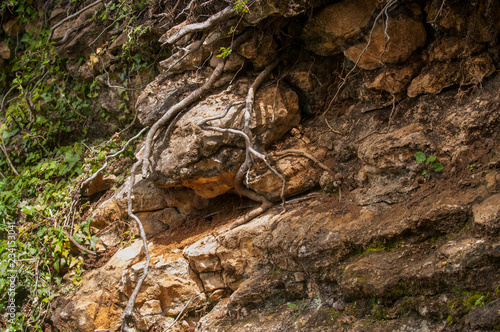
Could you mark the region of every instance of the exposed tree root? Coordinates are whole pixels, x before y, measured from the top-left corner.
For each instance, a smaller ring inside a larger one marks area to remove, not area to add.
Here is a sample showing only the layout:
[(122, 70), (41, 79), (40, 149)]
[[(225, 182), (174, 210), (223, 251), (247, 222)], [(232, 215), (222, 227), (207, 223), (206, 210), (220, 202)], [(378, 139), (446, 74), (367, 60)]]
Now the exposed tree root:
[(273, 152), (269, 155), (274, 156), (283, 156), (291, 154), (298, 154), (303, 156), (311, 160), (321, 168), (326, 171), (328, 172), (332, 172), (332, 170), (328, 167), (319, 161), (317, 158), (310, 154), (306, 152), (301, 150), (292, 149), (288, 149), (286, 150)]
[(215, 82), (222, 74), (225, 62), (221, 58), (217, 66), (208, 80), (199, 88), (194, 91), (181, 101), (170, 108), (151, 128), (148, 133), (145, 144), (144, 151), (142, 158), (142, 174), (143, 178), (147, 178), (147, 173), (150, 169), (149, 157), (150, 157), (153, 139), (157, 131), (175, 116), (180, 111), (200, 97), (213, 86)]
[(187, 25), (183, 27), (176, 33), (166, 40), (162, 45), (163, 46), (170, 44), (174, 44), (178, 41), (183, 37), (191, 33), (201, 31), (206, 31), (213, 27), (213, 26), (221, 21), (229, 18), (233, 16), (237, 15), (237, 11), (230, 6), (219, 12), (213, 15), (205, 21), (200, 23), (194, 23)]
[(94, 251), (88, 249), (79, 244), (65, 229), (64, 231), (69, 240), (81, 251), (91, 255), (96, 255), (98, 254)]
[(139, 228), (146, 258), (142, 276), (139, 279), (134, 289), (122, 314), (122, 324), (121, 331), (134, 331), (130, 326), (135, 318), (133, 311), (136, 298), (140, 290), (142, 284), (147, 275), (150, 262), (149, 249), (148, 251), (147, 240), (143, 226), (140, 220), (132, 211), (132, 198), (131, 200), (132, 191), (135, 181), (135, 177), (138, 167), (142, 167), (142, 176), (145, 178), (150, 167), (149, 159), (154, 137), (159, 128), (163, 126), (179, 113), (183, 109), (200, 97), (213, 86), (222, 73), (225, 61), (221, 59), (210, 77), (204, 85), (194, 91), (181, 101), (170, 108), (150, 129), (146, 138), (144, 150), (142, 158), (137, 161), (132, 167), (129, 183), (127, 190), (127, 200), (128, 216), (136, 222)]
[(263, 160), (269, 169), (281, 179), (283, 184), (280, 195), (284, 206), (284, 192), (286, 181), (284, 177), (275, 169), (270, 165), (265, 155), (257, 151), (253, 145), (253, 136), (250, 129), (250, 124), (252, 115), (255, 96), (255, 92), (263, 81), (282, 59), (279, 58), (264, 69), (257, 77), (249, 89), (245, 101), (244, 126), (243, 131), (230, 128), (221, 128), (213, 126), (206, 126), (207, 121), (224, 118), (232, 107), (243, 103), (243, 101), (239, 101), (228, 105), (223, 113), (220, 115), (201, 120), (198, 124), (202, 129), (223, 132), (230, 132), (241, 136), (245, 139), (246, 155), (245, 160), (236, 173), (233, 181), (235, 191), (241, 195), (261, 203), (261, 206), (251, 211), (231, 224), (228, 229), (232, 229), (244, 224), (268, 210), (273, 204), (263, 196), (249, 189), (244, 186), (244, 179), (251, 167), (252, 163), (252, 156)]
[[(356, 68), (357, 68), (360, 61), (365, 52), (366, 52), (371, 44), (373, 38), (373, 34), (378, 21), (381, 17), (385, 16), (386, 18), (384, 21), (385, 27), (384, 32), (386, 39), (384, 49), (380, 56), (380, 61), (382, 64), (382, 58), (390, 38), (387, 32), (389, 15), (388, 12), (391, 7), (397, 3), (397, 0), (389, 0), (380, 11), (375, 18), (370, 31), (368, 40), (366, 45), (363, 49), (359, 55), (357, 60), (354, 65), (341, 80), (341, 82), (338, 87), (335, 94), (324, 111), (323, 116), (330, 110), (330, 108), (336, 100), (340, 92), (347, 82), (348, 79)], [(330, 125), (325, 116), (325, 121), (330, 129), (333, 130), (333, 129)]]
[(144, 127), (137, 135), (128, 140), (121, 150), (111, 155), (106, 156), (105, 158), (104, 165), (99, 169), (91, 176), (81, 183), (81, 190), (85, 190), (89, 183), (97, 177), (108, 165), (108, 161), (112, 158), (114, 158), (124, 152), (129, 145), (133, 141), (142, 135), (149, 127)]
[(143, 242), (144, 251), (146, 259), (145, 264), (143, 269), (143, 273), (139, 279), (132, 293), (122, 314), (122, 322), (121, 331), (135, 331), (135, 329), (129, 327), (129, 323), (132, 324), (132, 320), (135, 319), (133, 311), (136, 298), (139, 292), (143, 282), (147, 275), (150, 263), (150, 257), (148, 248), (146, 235), (142, 224), (140, 220), (132, 211), (132, 203), (131, 194), (135, 181), (136, 170), (142, 162), (142, 160), (139, 160), (132, 166), (130, 179), (129, 182), (129, 186), (127, 192), (127, 202), (128, 216), (135, 220), (139, 228), (140, 232), (140, 236)]
[(93, 7), (97, 5), (103, 1), (104, 0), (99, 0), (92, 3), (80, 10), (73, 14), (69, 16), (68, 16), (50, 28), (49, 35), (48, 34), (47, 42), (49, 42), (51, 40), (54, 30), (61, 25), (72, 18), (77, 16), (88, 9)]

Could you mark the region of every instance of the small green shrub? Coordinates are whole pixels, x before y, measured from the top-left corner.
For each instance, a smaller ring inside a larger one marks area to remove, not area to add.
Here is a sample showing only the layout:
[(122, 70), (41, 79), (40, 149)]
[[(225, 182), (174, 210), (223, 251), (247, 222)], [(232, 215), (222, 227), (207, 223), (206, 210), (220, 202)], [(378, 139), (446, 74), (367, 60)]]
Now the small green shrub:
[(422, 171), (422, 175), (423, 175), (428, 179), (430, 179), (432, 172), (436, 172), (437, 173), (442, 171), (444, 167), (441, 163), (437, 162), (437, 157), (431, 155), (428, 157), (422, 152), (417, 152), (416, 155), (416, 161), (421, 164), (424, 165), (424, 170)]

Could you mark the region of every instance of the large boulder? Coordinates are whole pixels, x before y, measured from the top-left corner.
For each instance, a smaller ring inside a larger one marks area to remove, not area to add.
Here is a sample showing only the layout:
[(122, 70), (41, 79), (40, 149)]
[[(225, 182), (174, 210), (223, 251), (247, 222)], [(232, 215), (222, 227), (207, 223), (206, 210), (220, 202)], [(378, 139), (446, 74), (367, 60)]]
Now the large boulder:
[(372, 35), (366, 35), (364, 42), (355, 45), (349, 48), (344, 52), (345, 56), (361, 68), (369, 70), (375, 69), (380, 67), (385, 63), (397, 63), (405, 61), (414, 51), (425, 44), (426, 38), (426, 31), (421, 21), (406, 15), (401, 14), (395, 17), (389, 17), (387, 27), (385, 21), (381, 21), (377, 22)]
[(420, 94), (435, 94), (440, 93), (443, 89), (456, 84), (464, 85), (477, 84), (481, 82), (484, 78), (489, 76), (495, 72), (495, 66), (492, 59), (489, 54), (485, 52), (474, 57), (469, 57), (464, 60), (458, 60), (451, 62), (434, 62), (430, 64), (416, 77), (412, 81), (407, 92), (409, 97), (414, 97)]
[(367, 26), (371, 19), (373, 14), (380, 4), (377, 0), (364, 0), (360, 1), (354, 0), (344, 0), (328, 6), (315, 15), (304, 28), (302, 38), (306, 44), (306, 48), (319, 55), (326, 56), (340, 53), (344, 44), (352, 41), (361, 34), (363, 28)]
[[(181, 186), (192, 188), (200, 197), (211, 198), (222, 194), (233, 188), (233, 176), (244, 158), (244, 141), (240, 136), (229, 133), (221, 133), (210, 130), (203, 130), (197, 125), (200, 120), (220, 114), (231, 103), (244, 100), (252, 81), (248, 79), (240, 79), (223, 92), (205, 98), (185, 113), (166, 131), (160, 132), (155, 141), (152, 158), (156, 186), (163, 188)], [(295, 92), (283, 85), (277, 86), (268, 86), (264, 85), (256, 93), (252, 120), (250, 126), (257, 145), (265, 148), (282, 137), (290, 129), (299, 123), (300, 115), (297, 96)], [(167, 109), (183, 96), (186, 86), (163, 79), (152, 83), (145, 89), (138, 102), (139, 117), (144, 124), (149, 124), (156, 119)], [(243, 104), (230, 109), (225, 118), (211, 122), (210, 124), (222, 128), (243, 129)], [(190, 75), (185, 74), (186, 81), (191, 83)]]

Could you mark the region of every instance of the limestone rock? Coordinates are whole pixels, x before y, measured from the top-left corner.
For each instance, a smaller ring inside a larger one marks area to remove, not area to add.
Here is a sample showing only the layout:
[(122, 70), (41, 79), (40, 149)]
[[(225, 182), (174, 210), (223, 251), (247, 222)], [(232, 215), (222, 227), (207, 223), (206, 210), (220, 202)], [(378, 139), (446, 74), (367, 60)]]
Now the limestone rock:
[[(158, 211), (150, 212), (140, 212), (135, 215), (140, 219), (145, 231), (147, 237), (158, 234), (170, 228), (176, 227), (181, 224), (185, 220), (185, 216), (181, 214), (174, 208), (167, 208)], [(131, 222), (133, 233), (138, 236), (140, 232), (135, 222)]]
[(114, 114), (121, 113), (119, 109), (119, 104), (120, 100), (117, 89), (110, 88), (106, 86), (103, 86), (99, 94), (99, 104), (101, 108), (107, 111), (112, 114)]
[(302, 38), (306, 44), (306, 48), (322, 56), (326, 56), (336, 54), (342, 51), (341, 46), (352, 41), (361, 33), (363, 28), (367, 26), (371, 19), (372, 15), (380, 4), (375, 0), (364, 0), (360, 1), (354, 0), (344, 0), (328, 6), (315, 15), (309, 23), (304, 28)]
[[(276, 162), (275, 169), (283, 175), (286, 181), (284, 196), (289, 197), (297, 195), (317, 186), (320, 176), (323, 171), (312, 161), (300, 155), (293, 155), (281, 157), (275, 157)], [(279, 201), (282, 187), (282, 180), (263, 164), (261, 167), (252, 169), (248, 178), (247, 186), (259, 194), (264, 196), (272, 201)], [(324, 155), (325, 151), (317, 151), (314, 155), (318, 158), (320, 155)]]
[(245, 23), (249, 25), (255, 25), (266, 18), (272, 15), (278, 15), (286, 17), (291, 17), (296, 16), (305, 12), (309, 8), (316, 6), (323, 2), (316, 0), (271, 0), (260, 3), (259, 6), (252, 6), (248, 14), (243, 17)]
[(3, 59), (9, 59), (11, 55), (10, 49), (9, 48), (7, 44), (3, 41), (1, 41), (0, 44), (0, 57)]
[(472, 309), (465, 319), (465, 324), (474, 330), (495, 329), (500, 323), (500, 299), (497, 299), (483, 306), (479, 306)]
[[(158, 188), (150, 181), (146, 179), (142, 179), (142, 176), (136, 175), (136, 182), (133, 187), (131, 196), (132, 202), (132, 212), (139, 212), (160, 210), (169, 207), (168, 198), (164, 189)], [(114, 221), (126, 218), (127, 214), (127, 189), (129, 181), (128, 179), (116, 192), (112, 197), (99, 205), (92, 215), (93, 216), (91, 226), (101, 229)]]
[(406, 66), (399, 68), (393, 68), (384, 70), (380, 73), (372, 80), (365, 84), (366, 88), (377, 92), (382, 91), (388, 92), (395, 95), (405, 92), (412, 79), (415, 74), (415, 70), (413, 66)]
[[(244, 58), (237, 53), (236, 52), (232, 52), (230, 56), (226, 59), (226, 62), (224, 66), (224, 72), (231, 72), (239, 70), (243, 65), (245, 62), (245, 58)], [(211, 59), (210, 62), (210, 66), (214, 68), (216, 67), (219, 60), (218, 54), (214, 54)]]
[(95, 194), (96, 193), (110, 189), (111, 187), (117, 183), (116, 181), (116, 177), (114, 176), (110, 176), (104, 177), (102, 172), (100, 172), (95, 179), (92, 180), (85, 188), (81, 188), (81, 194), (84, 196), (91, 196)]
[(243, 43), (236, 48), (236, 52), (241, 56), (252, 61), (254, 65), (257, 69), (262, 69), (271, 62), (275, 58), (276, 52), (278, 46), (271, 35), (264, 35), (263, 37), (257, 40), (255, 39), (251, 39)]
[(421, 74), (414, 78), (409, 87), (407, 92), (409, 97), (414, 97), (420, 94), (427, 93), (437, 94), (447, 87), (457, 84), (466, 85), (479, 83), (485, 78), (495, 72), (495, 67), (491, 58), (487, 53), (483, 53), (475, 57), (469, 58), (463, 61), (458, 60), (450, 63), (433, 63), (424, 69)]
[(114, 198), (110, 198), (99, 205), (96, 209), (92, 214), (92, 220), (90, 226), (99, 229), (103, 229), (111, 223), (119, 220), (123, 218), (127, 215), (124, 207)]
[(479, 42), (492, 42), (500, 31), (500, 8), (497, 6), (474, 6), (473, 10), (459, 3), (452, 3), (445, 5), (445, 10), (440, 12), (440, 3), (431, 1), (426, 3), (425, 10), (427, 17), (427, 21), (432, 23), (435, 29), (442, 29), (448, 32), (457, 33), (461, 35), (467, 34), (467, 39)]
[(174, 79), (168, 79), (166, 74), (161, 74), (143, 90), (138, 98), (135, 106), (138, 114), (138, 119), (143, 126), (150, 126), (156, 122), (167, 110), (185, 97), (191, 92), (203, 84), (211, 73), (204, 71), (199, 75), (195, 75), (191, 73), (187, 73)]
[(452, 36), (447, 38), (441, 38), (437, 40), (430, 44), (427, 51), (430, 62), (435, 61), (447, 61), (452, 60), (458, 58), (465, 58), (472, 55), (477, 53), (483, 50), (484, 45), (473, 41), (469, 41), (463, 38), (456, 36)]
[[(155, 144), (160, 147), (152, 157), (155, 171), (158, 177), (155, 183), (162, 188), (181, 186), (192, 188), (197, 195), (206, 198), (215, 197), (228, 191), (233, 187), (233, 176), (245, 156), (243, 152), (244, 143), (240, 137), (229, 133), (220, 133), (209, 130), (203, 130), (196, 125), (199, 121), (208, 117), (220, 114), (229, 103), (245, 99), (250, 84), (250, 80), (239, 80), (232, 85), (229, 90), (206, 98), (192, 108), (180, 118), (172, 129), (169, 137), (159, 135)], [(283, 86), (279, 88), (273, 87), (262, 87), (256, 94), (254, 112), (255, 116), (251, 122), (251, 129), (258, 145), (265, 147), (282, 137), (289, 129), (298, 124), (300, 117), (297, 95), (291, 90)], [(212, 121), (212, 125), (224, 128), (243, 129), (243, 115), (242, 106), (232, 107), (224, 119)], [(160, 93), (158, 99), (163, 98)]]
[(210, 292), (218, 289), (222, 289), (226, 287), (225, 286), (223, 282), (221, 274), (218, 272), (208, 272), (204, 273), (200, 273), (200, 279), (202, 280), (204, 288), (205, 291)]
[(190, 262), (197, 273), (208, 272), (212, 272), (221, 271), (222, 269), (221, 263), (219, 258), (217, 255), (217, 249), (219, 245), (213, 236), (209, 236), (184, 249), (183, 254)]
[(144, 303), (139, 310), (139, 313), (143, 316), (151, 315), (160, 314), (162, 313), (161, 304), (159, 300), (151, 300), (144, 302)]
[(415, 153), (418, 151), (425, 151), (431, 146), (431, 142), (424, 133), (425, 127), (417, 124), (413, 124), (386, 134), (375, 134), (365, 139), (360, 145), (358, 151), (358, 157), (367, 164), (374, 167), (373, 171), (379, 173), (386, 172), (399, 173), (408, 170), (415, 170), (418, 165), (415, 160)]
[(361, 68), (371, 70), (381, 67), (383, 63), (399, 63), (404, 61), (417, 49), (425, 44), (426, 38), (426, 32), (424, 26), (419, 20), (403, 15), (389, 18), (387, 30), (387, 34), (390, 38), (388, 39), (385, 33), (386, 28), (383, 23), (377, 23), (372, 36), (370, 44), (368, 46), (369, 36), (365, 36), (365, 42), (353, 46), (349, 48), (344, 52), (345, 56), (355, 63)]
[(55, 25), (56, 24), (67, 16), (66, 13), (66, 9), (58, 7), (59, 8), (56, 8), (51, 12), (49, 20), (51, 25)]
[(474, 219), (475, 223), (484, 227), (496, 229), (500, 228), (500, 194), (496, 194), (488, 198), (481, 203), (473, 207)]
[[(195, 70), (200, 67), (205, 60), (210, 56), (210, 51), (206, 47), (201, 47), (197, 50), (184, 57), (184, 52), (178, 53), (160, 62), (160, 68), (163, 70), (168, 71), (172, 73), (181, 73), (187, 71)], [(187, 48), (188, 50), (192, 48), (197, 45), (192, 46)]]

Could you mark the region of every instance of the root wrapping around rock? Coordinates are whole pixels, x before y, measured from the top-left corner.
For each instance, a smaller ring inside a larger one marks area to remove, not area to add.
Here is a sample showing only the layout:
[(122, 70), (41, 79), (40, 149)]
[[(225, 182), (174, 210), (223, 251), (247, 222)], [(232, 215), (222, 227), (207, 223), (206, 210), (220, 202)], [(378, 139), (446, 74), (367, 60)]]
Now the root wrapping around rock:
[[(323, 114), (324, 116), (328, 112), (336, 99), (340, 92), (347, 82), (347, 80), (358, 66), (364, 54), (368, 49), (372, 42), (373, 36), (377, 23), (380, 18), (385, 16), (384, 25), (384, 33), (386, 37), (386, 40), (383, 52), (380, 55), (380, 62), (382, 62), (382, 58), (384, 54), (385, 50), (390, 39), (390, 37), (387, 31), (388, 27), (388, 23), (389, 17), (388, 11), (397, 3), (397, 0), (389, 0), (380, 11), (375, 18), (371, 28), (366, 45), (360, 53), (354, 65), (341, 80), (341, 82), (337, 88), (336, 92), (326, 108)], [(330, 125), (325, 116), (325, 121), (328, 127), (335, 132), (335, 131)]]
[[(170, 44), (174, 44), (178, 41), (183, 37), (193, 32), (206, 31), (213, 27), (213, 26), (221, 21), (229, 18), (233, 16), (237, 15), (237, 11), (231, 6), (219, 12), (213, 15), (203, 22), (190, 24), (183, 27), (176, 33), (166, 40), (162, 45), (163, 46)], [(177, 27), (171, 28), (173, 29)]]
[(327, 166), (319, 161), (317, 158), (310, 154), (304, 151), (295, 149), (288, 149), (286, 150), (273, 152), (269, 155), (274, 156), (279, 156), (279, 157), (288, 155), (293, 154), (298, 154), (309, 159), (319, 166), (322, 169), (328, 172), (332, 172), (332, 169), (331, 169)]
[(79, 15), (86, 10), (95, 6), (102, 2), (103, 2), (103, 0), (99, 0), (92, 3), (73, 14), (68, 16), (50, 28), (49, 35), (48, 34), (47, 42), (49, 42), (52, 37), (53, 33), (57, 27), (61, 26), (62, 24), (71, 19)]
[(132, 141), (133, 141), (142, 135), (149, 127), (144, 127), (139, 133), (127, 141), (121, 150), (111, 155), (106, 156), (104, 163), (104, 165), (99, 169), (91, 176), (87, 179), (81, 183), (81, 190), (84, 190), (89, 183), (93, 180), (108, 166), (108, 162), (111, 158), (115, 158), (126, 150)]
[(136, 298), (140, 290), (141, 286), (147, 275), (150, 263), (150, 258), (145, 231), (142, 224), (140, 220), (132, 211), (132, 200), (131, 195), (132, 191), (135, 181), (135, 174), (138, 167), (142, 164), (142, 160), (138, 160), (132, 167), (130, 176), (129, 185), (127, 192), (127, 202), (128, 216), (135, 220), (139, 229), (141, 238), (143, 242), (144, 251), (146, 259), (145, 264), (143, 269), (143, 273), (139, 279), (132, 293), (122, 314), (122, 324), (121, 331), (127, 331), (130, 329), (128, 325), (134, 317), (133, 316), (133, 310)]
[(194, 91), (178, 103), (173, 106), (153, 125), (149, 131), (146, 139), (142, 161), (142, 174), (143, 178), (147, 178), (147, 173), (150, 169), (150, 164), (149, 159), (153, 142), (153, 139), (157, 131), (174, 117), (179, 112), (200, 97), (213, 86), (215, 82), (222, 74), (225, 62), (224, 60), (220, 59), (217, 66), (208, 80), (199, 88)]
[[(244, 179), (251, 167), (252, 163), (252, 157), (256, 157), (264, 162), (268, 168), (282, 180), (281, 196), (283, 204), (285, 204), (284, 193), (286, 181), (282, 174), (278, 172), (275, 168), (270, 165), (265, 155), (257, 151), (253, 146), (253, 137), (250, 129), (250, 125), (253, 111), (253, 107), (255, 96), (255, 92), (269, 74), (277, 65), (281, 61), (281, 57), (266, 67), (257, 77), (249, 88), (245, 101), (239, 101), (227, 105), (223, 113), (213, 117), (206, 118), (198, 122), (198, 126), (205, 130), (211, 130), (219, 132), (228, 132), (242, 136), (245, 140), (246, 155), (245, 160), (236, 172), (233, 183), (235, 191), (241, 195), (261, 203), (261, 206), (251, 211), (231, 224), (229, 230), (244, 224), (268, 210), (273, 204), (264, 197), (249, 189), (244, 186)], [(239, 105), (245, 103), (244, 124), (243, 130), (239, 130), (230, 128), (221, 128), (207, 125), (207, 122), (219, 119), (224, 118), (232, 107)]]

